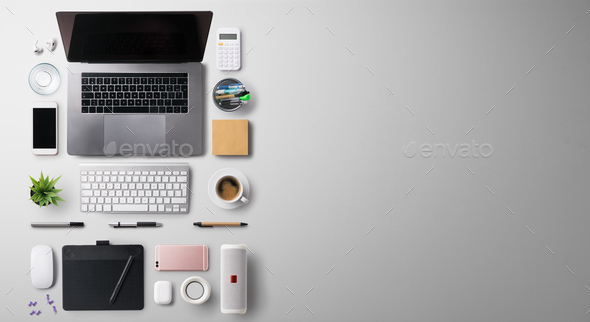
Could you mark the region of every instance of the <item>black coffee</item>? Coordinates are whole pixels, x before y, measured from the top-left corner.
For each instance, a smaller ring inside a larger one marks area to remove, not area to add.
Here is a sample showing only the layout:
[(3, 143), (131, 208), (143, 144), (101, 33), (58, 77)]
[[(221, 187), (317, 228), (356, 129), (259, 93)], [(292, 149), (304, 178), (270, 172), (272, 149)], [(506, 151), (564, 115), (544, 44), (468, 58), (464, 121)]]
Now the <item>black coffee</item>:
[(233, 177), (224, 177), (218, 182), (217, 189), (217, 194), (223, 199), (227, 201), (231, 201), (235, 199), (239, 195), (241, 187), (238, 181)]

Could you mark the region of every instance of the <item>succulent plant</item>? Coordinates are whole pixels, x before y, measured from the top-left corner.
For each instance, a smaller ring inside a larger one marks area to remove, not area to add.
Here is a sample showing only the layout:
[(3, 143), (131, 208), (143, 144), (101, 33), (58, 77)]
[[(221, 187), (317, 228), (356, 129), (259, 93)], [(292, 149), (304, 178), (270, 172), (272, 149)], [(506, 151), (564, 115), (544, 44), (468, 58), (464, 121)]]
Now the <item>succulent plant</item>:
[(32, 192), (31, 200), (36, 203), (41, 207), (46, 206), (50, 204), (54, 204), (58, 207), (58, 201), (66, 202), (57, 195), (64, 189), (55, 189), (55, 185), (61, 177), (50, 180), (48, 176), (44, 177), (43, 173), (41, 172), (40, 178), (38, 181), (29, 176), (31, 180), (33, 185), (30, 189)]

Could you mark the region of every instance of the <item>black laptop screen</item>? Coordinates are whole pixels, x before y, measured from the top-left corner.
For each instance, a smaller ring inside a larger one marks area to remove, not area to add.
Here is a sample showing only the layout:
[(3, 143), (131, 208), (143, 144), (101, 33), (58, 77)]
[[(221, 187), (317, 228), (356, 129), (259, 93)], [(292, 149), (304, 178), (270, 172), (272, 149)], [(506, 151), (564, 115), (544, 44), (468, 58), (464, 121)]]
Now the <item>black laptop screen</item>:
[[(71, 39), (69, 43), (68, 60), (72, 62), (159, 62), (188, 61), (202, 61), (204, 49), (204, 42), (207, 38), (211, 16), (202, 17), (194, 13), (136, 13), (123, 12), (119, 13), (79, 13), (75, 15), (72, 28)], [(209, 19), (205, 24), (198, 21), (200, 18)], [(201, 25), (207, 26), (206, 30), (198, 30)]]

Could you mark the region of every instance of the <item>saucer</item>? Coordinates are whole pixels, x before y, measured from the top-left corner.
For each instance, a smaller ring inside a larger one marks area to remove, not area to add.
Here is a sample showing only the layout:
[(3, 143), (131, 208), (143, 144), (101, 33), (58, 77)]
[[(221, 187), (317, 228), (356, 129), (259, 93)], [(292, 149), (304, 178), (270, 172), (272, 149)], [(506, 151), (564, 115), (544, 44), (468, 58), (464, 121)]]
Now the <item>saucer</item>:
[(228, 175), (233, 176), (241, 182), (243, 186), (243, 196), (249, 199), (250, 191), (250, 186), (248, 180), (244, 174), (237, 169), (229, 168), (225, 168), (220, 170), (213, 174), (209, 181), (208, 188), (209, 197), (214, 204), (221, 208), (226, 209), (235, 209), (245, 204), (240, 201), (232, 203), (226, 203), (219, 197), (215, 191), (217, 181), (223, 177)]

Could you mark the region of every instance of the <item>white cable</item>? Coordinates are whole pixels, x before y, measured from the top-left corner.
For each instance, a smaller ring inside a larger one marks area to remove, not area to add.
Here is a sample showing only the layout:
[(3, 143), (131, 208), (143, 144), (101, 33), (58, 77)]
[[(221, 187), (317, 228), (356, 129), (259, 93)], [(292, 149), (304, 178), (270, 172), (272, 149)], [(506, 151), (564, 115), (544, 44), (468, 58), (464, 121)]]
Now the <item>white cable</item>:
[[(180, 290), (181, 296), (187, 303), (195, 305), (199, 305), (205, 303), (209, 298), (211, 294), (211, 287), (209, 283), (204, 278), (197, 276), (193, 276), (186, 279), (182, 284)], [(200, 297), (195, 299), (190, 297), (187, 292), (188, 286), (192, 283), (196, 283), (200, 284), (203, 288), (203, 293)]]

